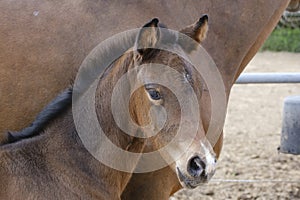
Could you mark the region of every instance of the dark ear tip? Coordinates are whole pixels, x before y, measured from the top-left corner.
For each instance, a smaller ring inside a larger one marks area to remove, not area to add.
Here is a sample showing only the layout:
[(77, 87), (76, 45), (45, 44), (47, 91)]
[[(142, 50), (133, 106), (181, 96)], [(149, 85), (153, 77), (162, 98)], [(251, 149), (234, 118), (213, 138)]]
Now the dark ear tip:
[(152, 20), (143, 26), (144, 27), (158, 27), (159, 19), (157, 18), (153, 18)]
[(206, 21), (208, 21), (208, 15), (206, 14), (202, 16), (199, 20), (200, 23), (202, 23)]
[(158, 18), (154, 18), (151, 20), (151, 24), (155, 25), (153, 26), (158, 26), (159, 20)]

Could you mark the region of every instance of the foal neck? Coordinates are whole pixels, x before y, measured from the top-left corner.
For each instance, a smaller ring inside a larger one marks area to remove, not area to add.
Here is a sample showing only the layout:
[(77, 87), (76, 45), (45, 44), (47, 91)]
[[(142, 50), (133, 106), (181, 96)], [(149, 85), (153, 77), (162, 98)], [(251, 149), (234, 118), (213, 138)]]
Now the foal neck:
[(71, 191), (79, 194), (86, 193), (95, 196), (102, 197), (99, 199), (118, 199), (123, 191), (131, 176), (131, 174), (115, 170), (106, 166), (92, 156), (83, 145), (76, 131), (73, 121), (71, 108), (65, 115), (53, 122), (49, 129), (44, 134), (46, 138), (42, 140), (42, 148), (48, 149), (45, 153), (52, 168), (52, 171), (59, 180), (60, 184), (68, 184)]

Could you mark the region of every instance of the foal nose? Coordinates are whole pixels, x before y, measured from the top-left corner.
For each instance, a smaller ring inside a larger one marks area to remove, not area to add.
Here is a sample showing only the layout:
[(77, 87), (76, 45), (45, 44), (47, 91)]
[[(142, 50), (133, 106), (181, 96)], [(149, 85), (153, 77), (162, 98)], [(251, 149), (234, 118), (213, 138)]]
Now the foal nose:
[(206, 165), (202, 159), (198, 156), (195, 156), (191, 158), (188, 164), (187, 169), (188, 173), (193, 177), (196, 177), (205, 176), (205, 169)]

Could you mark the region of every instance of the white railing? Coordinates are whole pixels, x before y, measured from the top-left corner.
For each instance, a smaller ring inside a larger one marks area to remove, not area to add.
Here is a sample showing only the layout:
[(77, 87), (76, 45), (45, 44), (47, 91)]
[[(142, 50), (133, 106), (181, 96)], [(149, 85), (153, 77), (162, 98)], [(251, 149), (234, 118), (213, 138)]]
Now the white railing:
[(300, 83), (300, 73), (242, 73), (238, 79), (237, 78), (236, 84), (264, 84), (283, 83)]

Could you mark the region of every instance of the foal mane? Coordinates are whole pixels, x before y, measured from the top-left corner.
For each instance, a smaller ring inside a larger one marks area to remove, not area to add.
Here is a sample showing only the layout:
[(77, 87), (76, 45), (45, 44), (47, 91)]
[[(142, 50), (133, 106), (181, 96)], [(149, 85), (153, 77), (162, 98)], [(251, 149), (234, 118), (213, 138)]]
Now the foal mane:
[[(72, 85), (72, 86), (66, 89), (57, 96), (45, 107), (43, 109), (36, 117), (32, 123), (27, 127), (20, 131), (9, 131), (4, 134), (4, 137), (0, 137), (0, 146), (17, 142), (26, 139), (31, 138), (40, 134), (50, 122), (66, 110), (66, 108), (72, 104), (73, 91), (82, 91), (82, 89), (85, 89), (91, 85), (90, 81), (85, 82), (80, 82), (80, 87)], [(130, 64), (129, 60), (131, 58), (130, 54), (126, 54), (116, 60), (123, 63), (118, 69), (120, 73), (124, 73), (127, 69)], [(94, 75), (97, 70), (97, 66), (94, 66), (87, 71), (82, 73), (84, 77), (90, 79), (88, 80), (92, 80), (95, 78)], [(108, 67), (106, 69), (101, 77), (105, 77), (110, 69), (117, 63), (115, 62)]]
[(72, 94), (73, 90), (70, 86), (70, 88), (68, 88), (62, 92), (45, 107), (37, 116), (30, 126), (27, 127), (20, 131), (16, 132), (8, 131), (6, 134), (6, 138), (2, 141), (0, 141), (0, 146), (6, 144), (8, 144), (16, 142), (24, 139), (33, 137), (39, 134), (40, 134), (40, 132), (44, 130), (45, 126), (52, 120), (62, 113), (72, 102)]
[[(13, 143), (39, 135), (51, 121), (64, 112), (68, 106), (72, 105), (72, 98), (74, 90), (82, 89), (83, 88), (78, 88), (73, 85), (66, 89), (57, 96), (46, 106), (43, 109), (36, 117), (32, 123), (27, 127), (20, 131), (9, 131), (5, 133), (4, 137), (0, 138), (0, 146)], [(129, 60), (132, 58), (130, 54), (126, 53), (122, 56), (116, 61), (121, 61), (123, 64), (118, 67), (119, 73), (124, 73), (127, 69), (130, 64)], [(103, 73), (102, 78), (106, 76), (108, 71), (116, 64), (115, 62), (109, 66)], [(90, 82), (86, 85), (82, 84), (85, 88), (89, 86)], [(89, 78), (90, 74), (84, 74)], [(91, 69), (92, 71), (96, 69)]]

